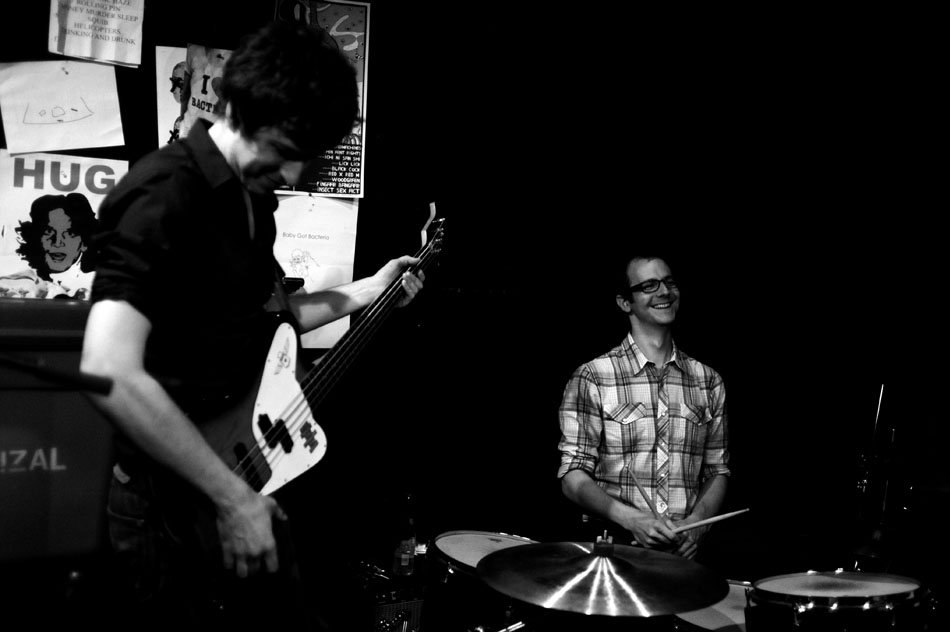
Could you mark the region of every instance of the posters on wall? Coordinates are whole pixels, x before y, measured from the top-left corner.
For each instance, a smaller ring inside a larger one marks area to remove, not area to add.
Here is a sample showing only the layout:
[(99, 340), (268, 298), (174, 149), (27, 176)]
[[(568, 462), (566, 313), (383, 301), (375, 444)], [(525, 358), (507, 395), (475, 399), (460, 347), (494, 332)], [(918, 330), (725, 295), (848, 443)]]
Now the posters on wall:
[(183, 109), (182, 105), (184, 90), (184, 84), (186, 80), (187, 52), (186, 47), (177, 47), (157, 46), (155, 50), (156, 67), (157, 123), (157, 147), (176, 141), (180, 136), (180, 128), (183, 117)]
[[(280, 196), (280, 204), (275, 216), (277, 231), (274, 253), (286, 276), (301, 278), (304, 284), (300, 291), (307, 293), (350, 282), (353, 278), (358, 207), (358, 200), (313, 196)], [(349, 325), (349, 317), (345, 317), (302, 336), (301, 345), (311, 348), (329, 348), (344, 334)]]
[(124, 145), (124, 140), (114, 67), (95, 63), (64, 60), (58, 61), (24, 62), (0, 64), (0, 109), (8, 152), (13, 153), (55, 151)]
[[(281, 188), (278, 192), (288, 195), (315, 195), (363, 198), (367, 68), (369, 4), (361, 2), (318, 2), (311, 0), (276, 0), (274, 20), (299, 21), (325, 30), (335, 46), (344, 54), (354, 67), (358, 85), (360, 121), (355, 124), (350, 134), (336, 147), (309, 163), (296, 185)], [(198, 119), (214, 120), (219, 100), (218, 88), (223, 68), (232, 51), (189, 43), (187, 47), (184, 65), (169, 65), (170, 59), (178, 54), (174, 49), (158, 47), (155, 54), (160, 84), (165, 76), (175, 83), (175, 72), (183, 75), (179, 97), (181, 106), (180, 119), (160, 144), (166, 144), (170, 138), (184, 137)], [(169, 125), (170, 111), (162, 112), (161, 107), (170, 110), (166, 89), (159, 89), (160, 126)]]
[(51, 53), (108, 63), (137, 67), (141, 62), (142, 35), (145, 0), (50, 0), (49, 38), (48, 49)]
[(218, 115), (219, 87), (225, 64), (231, 54), (229, 50), (189, 44), (186, 50), (182, 99), (183, 103), (180, 126), (180, 136), (184, 137), (199, 118), (213, 121)]
[(42, 153), (12, 155), (5, 150), (0, 151), (0, 297), (29, 298), (87, 298), (93, 276), (93, 262), (87, 254), (90, 237), (97, 228), (97, 211), (102, 200), (128, 169), (128, 163), (123, 161)]
[(366, 113), (367, 59), (369, 28), (369, 4), (362, 2), (318, 2), (314, 0), (276, 0), (275, 19), (299, 21), (320, 27), (328, 33), (341, 52), (349, 59), (355, 70), (359, 89), (359, 102), (361, 119), (340, 145), (329, 151), (320, 159), (313, 161), (301, 176), (300, 182), (294, 187), (286, 187), (280, 191), (287, 194), (315, 194), (329, 196), (362, 198), (364, 193), (364, 157), (366, 126)]

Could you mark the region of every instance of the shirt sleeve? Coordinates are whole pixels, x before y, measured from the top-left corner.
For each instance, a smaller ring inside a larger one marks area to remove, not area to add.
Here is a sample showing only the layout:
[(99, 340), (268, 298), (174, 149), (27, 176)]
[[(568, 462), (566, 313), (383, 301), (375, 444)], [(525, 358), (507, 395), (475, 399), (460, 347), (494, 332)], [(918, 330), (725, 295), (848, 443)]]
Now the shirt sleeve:
[(710, 390), (710, 411), (712, 418), (710, 424), (705, 447), (703, 474), (704, 480), (717, 475), (729, 475), (728, 425), (726, 407), (726, 396), (724, 384), (720, 376), (715, 374)]
[(97, 265), (92, 301), (107, 299), (126, 301), (147, 317), (152, 318), (156, 308), (153, 303), (158, 293), (154, 291), (157, 273), (162, 267), (173, 247), (172, 227), (176, 224), (174, 217), (180, 205), (169, 192), (175, 190), (164, 182), (152, 180), (118, 192), (102, 209), (102, 229), (96, 237)]
[(561, 478), (571, 470), (579, 469), (593, 476), (598, 459), (600, 443), (603, 429), (600, 392), (590, 368), (585, 365), (576, 370), (565, 387), (559, 411), (561, 434), (559, 447), (562, 456), (557, 478)]

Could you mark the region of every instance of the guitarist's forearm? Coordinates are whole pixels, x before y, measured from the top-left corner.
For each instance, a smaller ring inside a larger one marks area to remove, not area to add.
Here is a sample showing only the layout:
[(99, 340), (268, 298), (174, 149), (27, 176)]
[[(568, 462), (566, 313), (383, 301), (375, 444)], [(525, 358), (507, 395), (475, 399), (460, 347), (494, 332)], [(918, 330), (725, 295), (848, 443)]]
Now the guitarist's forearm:
[(407, 302), (423, 287), (420, 278), (411, 274), (403, 274), (410, 266), (420, 262), (416, 257), (403, 256), (389, 261), (373, 275), (329, 289), (302, 295), (293, 295), (289, 297), (290, 308), (304, 332), (310, 331), (368, 306), (390, 287), (398, 290), (395, 285), (400, 282), (405, 295), (401, 304)]
[(245, 494), (247, 485), (229, 469), (213, 450), (199, 431), (156, 380), (144, 370), (143, 361), (145, 342), (151, 329), (149, 321), (131, 305), (122, 301), (100, 301), (91, 307), (87, 322), (81, 365), (82, 371), (109, 378), (113, 385), (107, 396), (90, 395), (94, 402), (107, 416), (117, 428), (154, 460), (168, 467), (220, 505), (234, 502)]
[(143, 373), (137, 375), (127, 373), (115, 376), (113, 391), (107, 398), (98, 398), (97, 403), (118, 428), (151, 458), (170, 469), (209, 498), (218, 506), (233, 506), (252, 491), (242, 479), (232, 472), (210, 446), (197, 428), (180, 410), (155, 380)]
[(364, 308), (377, 298), (383, 289), (367, 278), (332, 288), (302, 295), (297, 294), (289, 297), (290, 308), (300, 325), (303, 332), (308, 332)]

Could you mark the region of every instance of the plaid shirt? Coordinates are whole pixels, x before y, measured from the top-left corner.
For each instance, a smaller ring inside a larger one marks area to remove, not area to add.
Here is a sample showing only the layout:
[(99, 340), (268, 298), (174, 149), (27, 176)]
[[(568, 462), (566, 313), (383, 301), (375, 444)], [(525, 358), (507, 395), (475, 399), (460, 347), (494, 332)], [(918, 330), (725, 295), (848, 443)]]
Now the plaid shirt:
[(670, 453), (669, 508), (666, 514), (672, 519), (681, 519), (690, 514), (703, 481), (717, 474), (730, 475), (724, 384), (718, 373), (674, 347), (671, 359), (662, 371), (648, 360), (635, 343), (631, 333), (620, 346), (578, 368), (566, 386), (560, 409), (561, 439), (559, 445), (561, 460), (558, 477), (562, 477), (570, 470), (579, 469), (585, 472), (612, 497), (645, 511), (650, 511), (626, 468), (633, 468), (637, 479), (656, 504), (657, 409), (659, 388), (664, 379), (669, 398), (668, 444)]

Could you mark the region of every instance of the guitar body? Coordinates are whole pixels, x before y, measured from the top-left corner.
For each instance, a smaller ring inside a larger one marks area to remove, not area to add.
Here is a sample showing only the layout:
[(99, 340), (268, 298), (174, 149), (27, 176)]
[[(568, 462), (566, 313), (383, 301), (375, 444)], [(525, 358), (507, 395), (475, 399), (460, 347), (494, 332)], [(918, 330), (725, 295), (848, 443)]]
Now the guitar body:
[(326, 453), (327, 445), (325, 432), (316, 422), (300, 381), (306, 374), (300, 360), (299, 335), (286, 316), (278, 315), (277, 322), (257, 385), (248, 396), (225, 414), (201, 424), (200, 428), (207, 441), (219, 456), (255, 490), (268, 496), (318, 463)]
[[(199, 430), (212, 448), (231, 469), (262, 494), (271, 494), (319, 462), (326, 453), (326, 434), (316, 423), (298, 380), (305, 373), (300, 360), (299, 337), (289, 317), (283, 313), (274, 313), (274, 323), (262, 328), (260, 349), (265, 348), (267, 336), (272, 336), (262, 369), (255, 383), (220, 414), (198, 424)], [(295, 542), (291, 532), (291, 520), (272, 520), (272, 527), (279, 557), (279, 572), (259, 573), (250, 578), (239, 579), (222, 565), (223, 554), (216, 521), (217, 513), (211, 501), (182, 479), (153, 463), (140, 474), (146, 476), (161, 517), (161, 527), (175, 552), (169, 559), (187, 560), (187, 574), (180, 578), (188, 588), (186, 599), (211, 621), (234, 623), (229, 617), (246, 615), (249, 605), (261, 600), (269, 604), (290, 602), (297, 599)], [(270, 612), (269, 607), (261, 606), (250, 611)]]

